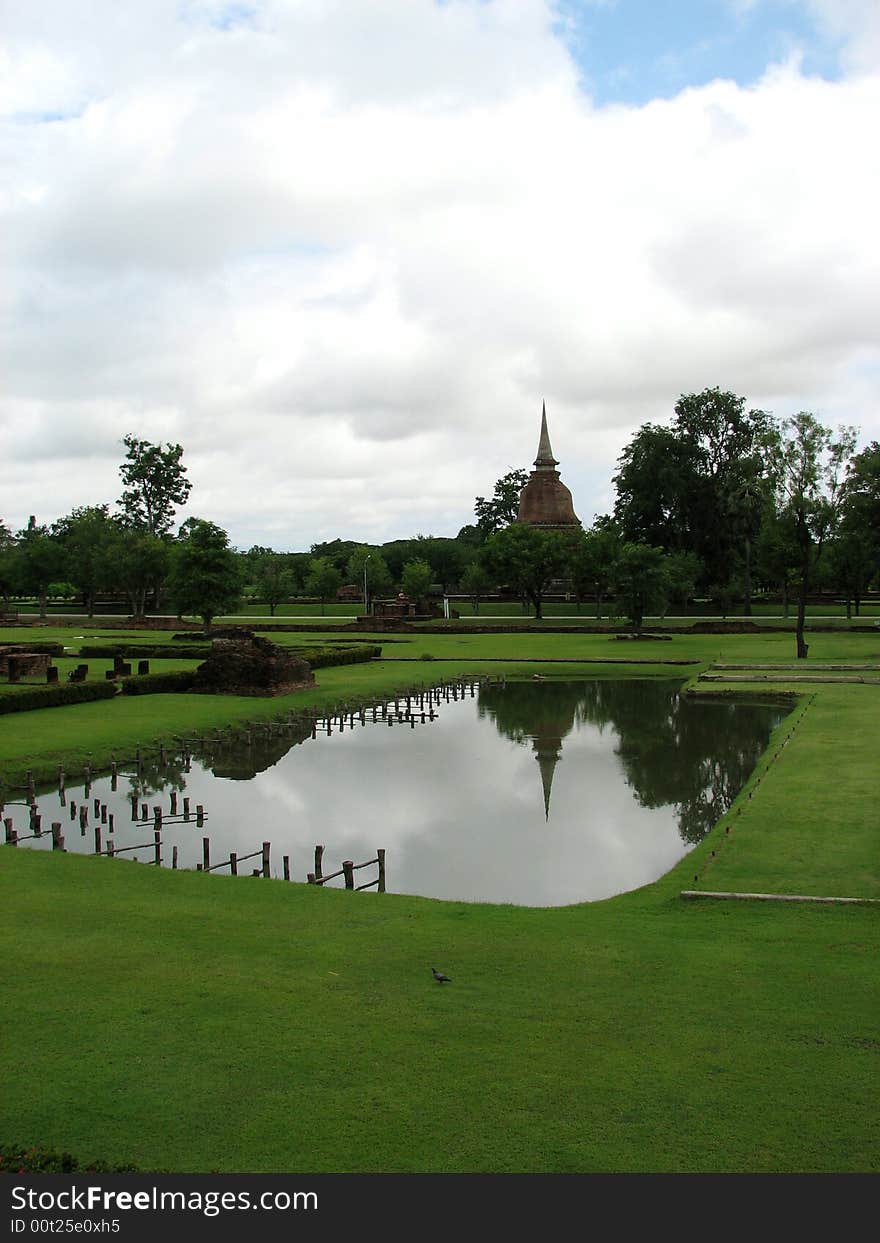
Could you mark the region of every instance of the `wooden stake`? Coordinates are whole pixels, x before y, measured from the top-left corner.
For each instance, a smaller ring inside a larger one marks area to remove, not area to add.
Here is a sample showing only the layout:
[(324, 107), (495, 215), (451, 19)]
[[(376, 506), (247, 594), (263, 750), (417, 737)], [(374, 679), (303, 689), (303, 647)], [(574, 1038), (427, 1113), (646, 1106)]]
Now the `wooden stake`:
[(230, 869), (231, 875), (236, 876), (238, 875), (237, 866), (237, 852), (230, 852)]
[(172, 869), (177, 869), (178, 865), (178, 847), (175, 843), (172, 850)]
[(383, 893), (386, 891), (385, 886), (385, 848), (377, 849), (378, 869), (378, 892)]
[(285, 881), (290, 881), (290, 875), (289, 856), (284, 854), (282, 861), (283, 863), (283, 876)]
[(324, 849), (324, 845), (315, 845), (314, 864), (314, 876), (318, 879), (322, 878), (322, 861)]
[(208, 837), (203, 837), (203, 870), (208, 871), (210, 867), (210, 845)]
[(353, 874), (354, 868), (354, 862), (351, 860), (345, 860), (342, 864), (342, 868), (344, 873), (345, 887), (348, 890), (354, 890), (354, 878)]
[(269, 878), (270, 874), (270, 842), (262, 842), (262, 876), (265, 878)]

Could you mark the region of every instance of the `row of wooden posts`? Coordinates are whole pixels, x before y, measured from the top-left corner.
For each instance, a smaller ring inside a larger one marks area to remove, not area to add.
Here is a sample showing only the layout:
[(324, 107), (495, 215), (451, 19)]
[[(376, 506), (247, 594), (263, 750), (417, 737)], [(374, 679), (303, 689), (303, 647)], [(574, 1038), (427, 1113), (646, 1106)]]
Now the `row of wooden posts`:
[[(315, 871), (307, 874), (308, 883), (320, 886), (340, 876), (345, 876), (345, 889), (360, 891), (375, 886), (378, 892), (385, 892), (385, 849), (377, 849), (376, 857), (359, 864), (347, 859), (338, 871), (323, 876), (322, 869), (323, 845), (315, 845)], [(152, 847), (155, 856), (151, 862), (158, 866), (162, 863), (162, 824), (161, 809), (157, 807), (155, 813), (153, 841), (117, 848), (112, 839), (114, 825), (112, 812), (107, 818), (108, 842), (103, 846), (102, 822), (94, 824), (94, 854), (112, 858), (120, 854)], [(250, 871), (253, 876), (270, 877), (270, 861), (271, 843), (263, 842), (260, 849), (244, 856), (231, 851), (229, 858), (213, 864), (210, 860), (210, 838), (202, 837), (203, 860), (195, 866), (197, 871), (208, 873), (229, 866), (231, 875), (237, 876), (239, 864), (260, 856), (261, 866)], [(15, 830), (11, 816), (4, 819), (5, 842), (14, 847), (29, 840), (42, 838), (41, 817), (37, 814), (31, 817), (30, 833), (22, 836)], [(354, 886), (354, 872), (374, 864), (378, 865), (378, 875), (373, 881)], [(52, 850), (66, 850), (61, 822), (51, 822)], [(291, 881), (289, 854), (282, 857), (283, 879)], [(172, 846), (172, 869), (178, 869), (178, 844)], [(85, 836), (85, 818), (80, 814), (81, 835)]]
[[(389, 724), (402, 723), (414, 727), (417, 722), (433, 721), (437, 715), (434, 708), (444, 701), (448, 702), (475, 696), (477, 686), (493, 680), (487, 676), (443, 682), (428, 689), (417, 687), (396, 695), (393, 700), (366, 700), (350, 706), (347, 702), (334, 704), (329, 712), (322, 714), (311, 708), (304, 713), (293, 713), (281, 721), (251, 723), (243, 730), (234, 727), (222, 736), (176, 737), (173, 750), (178, 753), (182, 748), (185, 771), (188, 767), (195, 747), (205, 750), (217, 745), (222, 746), (243, 733), (249, 744), (253, 743), (255, 734), (261, 731), (272, 737), (297, 726), (303, 727), (315, 738), (318, 732), (331, 734), (335, 728), (339, 733), (360, 723), (385, 721)], [(120, 760), (112, 756), (110, 768), (111, 789), (116, 791), (119, 775), (130, 775), (122, 772), (124, 765), (132, 765), (136, 771), (132, 775), (139, 776), (145, 764), (145, 754), (139, 746), (134, 757)], [(23, 789), (29, 802), (33, 802), (36, 794), (34, 775), (28, 769)], [(156, 752), (159, 765), (164, 767), (168, 763), (169, 750), (165, 742), (157, 743)], [(92, 765), (86, 761), (82, 775), (86, 798), (93, 779)], [(64, 795), (68, 773), (60, 765), (57, 780), (59, 794)], [(0, 798), (0, 812), (4, 804)]]

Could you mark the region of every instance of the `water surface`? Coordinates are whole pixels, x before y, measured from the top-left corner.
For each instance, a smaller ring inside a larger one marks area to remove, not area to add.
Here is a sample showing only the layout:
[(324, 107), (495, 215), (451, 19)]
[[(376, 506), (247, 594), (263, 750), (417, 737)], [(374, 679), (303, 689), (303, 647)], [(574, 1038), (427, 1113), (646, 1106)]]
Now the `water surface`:
[[(289, 855), (293, 880), (306, 880), (317, 842), (325, 845), (324, 873), (337, 870), (343, 859), (366, 860), (387, 850), (387, 890), (451, 899), (553, 906), (603, 898), (642, 886), (664, 874), (709, 831), (734, 800), (787, 708), (765, 704), (680, 697), (677, 683), (662, 681), (537, 681), (477, 686), (456, 699), (433, 698), (431, 707), (412, 701), (413, 724), (389, 714), (311, 736), (304, 731), (221, 746), (208, 761), (181, 762), (138, 779), (121, 777), (114, 793), (107, 778), (93, 783), (89, 793), (90, 824), (84, 836), (54, 793), (39, 800), (44, 825), (62, 819), (67, 849), (94, 851), (93, 800), (97, 797), (115, 813), (115, 848), (143, 842), (145, 848), (122, 856), (148, 862), (153, 858), (152, 827), (132, 823), (127, 793), (164, 808), (162, 859), (167, 866), (177, 842), (180, 867), (194, 868), (202, 859), (202, 837), (209, 836), (212, 862), (248, 854), (271, 841), (271, 871), (280, 876), (283, 855)], [(206, 825), (167, 823), (170, 790), (206, 807)], [(68, 787), (66, 801), (83, 802), (83, 791)], [(17, 828), (26, 833), (25, 810), (17, 807)], [(363, 869), (356, 883), (374, 878), (376, 869)], [(49, 849), (49, 838), (27, 844)]]

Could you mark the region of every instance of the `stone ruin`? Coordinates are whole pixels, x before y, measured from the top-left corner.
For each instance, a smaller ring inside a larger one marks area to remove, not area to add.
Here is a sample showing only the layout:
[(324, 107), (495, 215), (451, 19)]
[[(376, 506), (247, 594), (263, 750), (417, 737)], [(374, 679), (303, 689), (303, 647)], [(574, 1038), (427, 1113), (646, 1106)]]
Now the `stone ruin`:
[(244, 631), (235, 633), (233, 637), (212, 638), (212, 653), (196, 670), (193, 690), (202, 692), (265, 695), (280, 694), (315, 684), (310, 665), (289, 649), (280, 647), (261, 637)]

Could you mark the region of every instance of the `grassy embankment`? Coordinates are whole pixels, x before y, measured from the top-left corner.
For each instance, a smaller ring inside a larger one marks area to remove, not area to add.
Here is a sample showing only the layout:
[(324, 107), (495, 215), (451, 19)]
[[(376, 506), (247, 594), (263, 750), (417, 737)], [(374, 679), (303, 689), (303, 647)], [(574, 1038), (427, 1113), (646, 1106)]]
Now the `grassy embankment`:
[[(815, 683), (780, 727), (759, 770), (732, 810), (706, 841), (654, 886), (604, 902), (547, 911), (340, 892), (126, 866), (120, 861), (2, 849), (7, 1014), (0, 1130), (10, 1141), (39, 1142), (116, 1162), (180, 1170), (877, 1170), (880, 1166), (877, 1096), (880, 1014), (876, 961), (880, 912), (876, 907), (683, 902), (682, 887), (879, 896), (875, 774), (880, 687)], [(92, 751), (191, 728), (198, 713), (210, 724), (279, 711), (280, 701), (159, 697), (0, 717), (0, 769), (54, 760), (72, 745)], [(631, 647), (599, 637), (522, 635), (425, 637), (389, 646), (377, 665), (320, 670), (315, 699), (375, 693), (461, 671), (536, 672), (529, 660), (617, 657)], [(774, 661), (791, 658), (790, 636), (686, 636), (637, 650), (641, 659), (697, 659), (689, 669), (641, 665), (639, 674), (688, 676), (711, 661)], [(880, 660), (876, 635), (814, 635), (810, 662)], [(599, 667), (560, 663), (542, 672), (596, 674)], [(432, 963), (454, 978), (441, 989), (430, 978)]]

